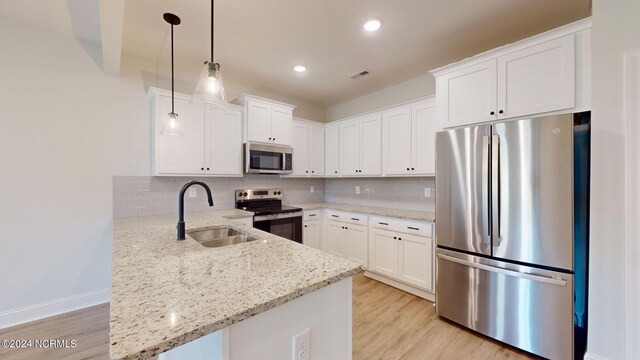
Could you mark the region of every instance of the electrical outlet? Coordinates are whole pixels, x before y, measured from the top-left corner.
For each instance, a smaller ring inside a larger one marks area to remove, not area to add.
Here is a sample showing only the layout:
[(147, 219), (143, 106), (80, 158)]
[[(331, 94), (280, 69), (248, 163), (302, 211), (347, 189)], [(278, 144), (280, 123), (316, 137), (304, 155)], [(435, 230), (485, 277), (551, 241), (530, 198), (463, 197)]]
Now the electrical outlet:
[(355, 194), (360, 194), (360, 186), (355, 186)]
[(197, 188), (193, 187), (190, 187), (189, 190), (188, 194), (189, 198), (193, 198), (197, 197)]
[(294, 336), (293, 338), (292, 351), (293, 349), (292, 360), (310, 360), (310, 330), (309, 328), (298, 334)]
[(431, 197), (431, 188), (424, 188), (424, 197), (428, 198)]
[(310, 186), (310, 193), (314, 193), (315, 189), (314, 186)]

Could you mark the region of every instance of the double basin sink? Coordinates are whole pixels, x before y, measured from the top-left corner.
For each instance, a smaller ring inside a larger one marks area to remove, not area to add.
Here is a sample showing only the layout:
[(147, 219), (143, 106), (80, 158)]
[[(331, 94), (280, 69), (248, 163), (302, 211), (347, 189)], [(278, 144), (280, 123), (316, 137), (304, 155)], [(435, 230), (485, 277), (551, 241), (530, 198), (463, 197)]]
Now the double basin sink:
[(222, 247), (242, 243), (254, 241), (258, 239), (228, 226), (220, 226), (217, 227), (187, 231), (187, 235), (205, 247)]

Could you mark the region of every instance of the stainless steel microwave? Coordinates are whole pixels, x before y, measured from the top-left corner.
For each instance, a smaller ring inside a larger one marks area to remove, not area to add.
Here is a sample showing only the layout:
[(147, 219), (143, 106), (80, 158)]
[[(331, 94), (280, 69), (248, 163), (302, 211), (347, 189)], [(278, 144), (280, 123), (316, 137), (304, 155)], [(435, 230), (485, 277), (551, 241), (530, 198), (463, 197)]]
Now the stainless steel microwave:
[(287, 174), (292, 173), (293, 149), (291, 146), (263, 144), (259, 143), (248, 142), (244, 144), (245, 168), (245, 173), (256, 174)]

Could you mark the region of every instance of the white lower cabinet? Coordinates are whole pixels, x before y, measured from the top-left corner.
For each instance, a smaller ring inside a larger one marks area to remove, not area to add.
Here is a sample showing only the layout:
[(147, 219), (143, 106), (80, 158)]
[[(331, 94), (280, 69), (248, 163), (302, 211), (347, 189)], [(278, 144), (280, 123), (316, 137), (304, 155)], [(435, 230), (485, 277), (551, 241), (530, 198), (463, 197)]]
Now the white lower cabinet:
[(303, 232), (303, 244), (320, 250), (320, 237), (321, 235), (320, 220), (312, 220), (310, 221), (304, 221)]
[(368, 261), (368, 240), (367, 216), (359, 214), (347, 213), (342, 212), (328, 211), (326, 216), (327, 220), (325, 223), (325, 239), (326, 249), (329, 253), (349, 259), (360, 264), (364, 267), (367, 267)]
[(434, 292), (433, 249), (432, 224), (388, 218), (372, 218), (369, 223), (369, 264), (368, 271), (372, 272), (428, 292)]

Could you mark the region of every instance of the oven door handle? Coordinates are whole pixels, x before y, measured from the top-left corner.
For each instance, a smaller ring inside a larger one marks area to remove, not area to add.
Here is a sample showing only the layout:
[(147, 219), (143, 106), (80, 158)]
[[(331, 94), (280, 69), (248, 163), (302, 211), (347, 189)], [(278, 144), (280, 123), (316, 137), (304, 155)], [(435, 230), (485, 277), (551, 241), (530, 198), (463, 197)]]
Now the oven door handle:
[(291, 212), (293, 213), (272, 214), (268, 215), (254, 216), (254, 222), (267, 221), (279, 219), (293, 218), (296, 217), (302, 217), (302, 212)]

